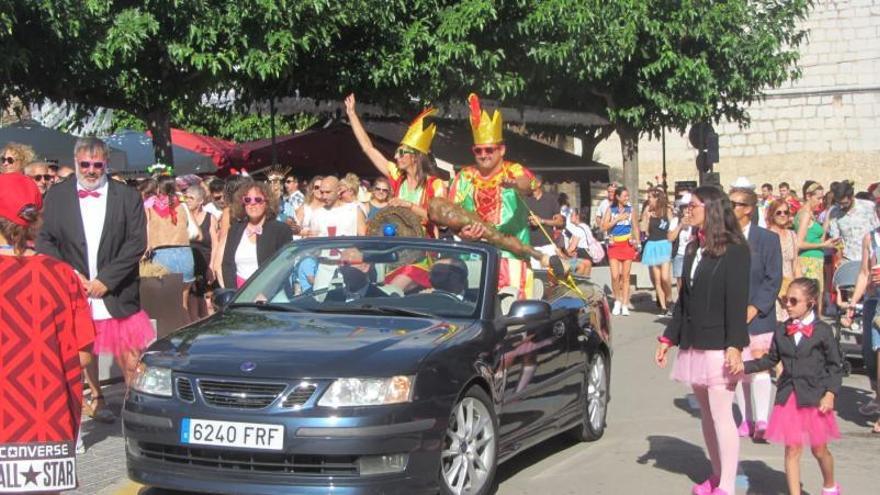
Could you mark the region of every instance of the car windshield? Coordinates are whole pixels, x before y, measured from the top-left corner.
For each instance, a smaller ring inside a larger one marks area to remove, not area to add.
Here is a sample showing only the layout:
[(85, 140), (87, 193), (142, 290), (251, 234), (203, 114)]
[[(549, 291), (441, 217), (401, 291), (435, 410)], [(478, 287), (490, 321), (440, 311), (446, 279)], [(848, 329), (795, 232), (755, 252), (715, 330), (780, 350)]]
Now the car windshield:
[(441, 241), (395, 242), (393, 247), (389, 241), (338, 237), (316, 242), (294, 242), (284, 249), (254, 276), (232, 301), (231, 307), (251, 307), (274, 311), (378, 314), (408, 316), (449, 317), (479, 317), (482, 281), (485, 277), (486, 253), (465, 247), (445, 244)]

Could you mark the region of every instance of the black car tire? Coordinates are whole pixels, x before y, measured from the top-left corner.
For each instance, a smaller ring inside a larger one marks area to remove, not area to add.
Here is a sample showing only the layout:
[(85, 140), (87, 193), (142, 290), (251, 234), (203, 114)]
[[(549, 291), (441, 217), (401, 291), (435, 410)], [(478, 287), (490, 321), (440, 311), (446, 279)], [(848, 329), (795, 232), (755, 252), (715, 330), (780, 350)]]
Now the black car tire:
[[(472, 386), (456, 403), (451, 412), (448, 426), (442, 443), (440, 465), (438, 480), (442, 495), (458, 495), (462, 493), (477, 495), (489, 495), (495, 493), (496, 489), (495, 475), (497, 467), (497, 454), (498, 424), (492, 401), (486, 392), (478, 386)], [(451, 466), (454, 461), (451, 457), (456, 457), (450, 453), (458, 446), (452, 444), (452, 437), (458, 430), (460, 412), (469, 410), (473, 416), (473, 410), (478, 410), (477, 425), (484, 425), (484, 418), (489, 419), (485, 425), (491, 428), (491, 438), (484, 436), (485, 429), (474, 434), (472, 440), (475, 447), (482, 443), (483, 447), (482, 454), (489, 454), (488, 449), (491, 449), (491, 455), (481, 456), (478, 446), (474, 451), (479, 458), (488, 460), (487, 470), (481, 484), (476, 491), (472, 491), (473, 486), (467, 491), (451, 487), (446, 477), (447, 466)], [(489, 442), (482, 442), (487, 438)]]
[[(572, 434), (579, 442), (590, 442), (598, 440), (604, 435), (606, 424), (609, 382), (607, 362), (607, 357), (601, 352), (596, 352), (587, 363), (585, 370), (582, 394), (583, 398), (583, 411), (581, 424), (572, 430)], [(595, 411), (595, 417), (591, 416), (592, 411)]]

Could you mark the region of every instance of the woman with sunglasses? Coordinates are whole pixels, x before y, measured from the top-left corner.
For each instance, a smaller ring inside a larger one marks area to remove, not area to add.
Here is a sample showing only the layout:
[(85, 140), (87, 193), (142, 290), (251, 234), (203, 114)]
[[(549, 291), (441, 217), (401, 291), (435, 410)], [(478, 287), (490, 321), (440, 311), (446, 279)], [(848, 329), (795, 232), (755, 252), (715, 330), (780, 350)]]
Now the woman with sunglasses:
[(354, 133), (363, 151), (382, 175), (388, 179), (392, 187), (393, 196), (388, 205), (408, 208), (422, 218), (429, 236), (434, 236), (434, 229), (428, 226), (427, 203), (435, 197), (445, 197), (447, 190), (445, 181), (439, 177), (429, 150), (436, 130), (434, 123), (424, 128), (424, 119), (435, 114), (437, 110), (430, 108), (425, 110), (414, 119), (395, 154), (394, 162), (389, 161), (373, 144), (357, 114), (355, 96), (352, 94), (345, 98), (346, 110)]
[(231, 223), (226, 240), (222, 261), (222, 274), (225, 288), (240, 288), (260, 266), (291, 240), (290, 229), (286, 224), (275, 220), (277, 213), (277, 199), (271, 193), (270, 186), (261, 182), (255, 182), (237, 190), (231, 202)]
[(661, 368), (666, 366), (668, 349), (676, 345), (680, 349), (671, 375), (674, 380), (690, 385), (700, 405), (703, 434), (713, 472), (706, 481), (694, 487), (693, 494), (734, 495), (740, 440), (733, 414), (734, 391), (743, 371), (742, 349), (750, 343), (746, 320), (749, 291), (750, 250), (727, 196), (715, 187), (705, 186), (695, 189), (689, 206), (690, 224), (699, 229), (697, 236), (689, 243), (685, 258), (683, 280), (678, 303), (674, 307), (672, 320), (661, 337), (655, 355), (655, 361)]
[[(817, 281), (821, 292), (824, 286), (824, 272), (825, 250), (836, 246), (837, 240), (833, 239), (826, 239), (825, 229), (817, 217), (822, 212), (825, 198), (823, 187), (814, 181), (809, 180), (804, 183), (803, 190), (804, 202), (796, 215), (794, 224), (797, 230), (799, 255), (803, 276)], [(823, 297), (820, 292), (818, 312), (821, 316), (823, 309)]]
[[(793, 218), (789, 204), (785, 199), (780, 198), (772, 200), (767, 207), (765, 216), (768, 230), (778, 235), (781, 244), (783, 278), (779, 294), (779, 298), (785, 295), (791, 281), (802, 276), (802, 270), (798, 253), (798, 240), (797, 235), (791, 228)], [(780, 298), (776, 304), (776, 316), (778, 323), (789, 319)]]
[(144, 204), (147, 222), (147, 251), (144, 257), (151, 258), (153, 262), (164, 267), (171, 273), (179, 273), (183, 276), (182, 305), (185, 314), (189, 315), (189, 295), (191, 286), (195, 280), (195, 266), (192, 250), (190, 246), (189, 217), (186, 207), (177, 196), (175, 178), (168, 176), (163, 176), (158, 179), (157, 194), (147, 200)]
[(313, 177), (308, 183), (304, 202), (301, 207), (297, 210), (296, 215), (298, 224), (302, 226), (302, 230), (300, 234), (304, 237), (315, 231), (316, 227), (313, 222), (314, 217), (314, 213), (323, 207), (321, 191), (321, 184), (324, 177), (319, 175)]
[(365, 203), (367, 219), (368, 220), (372, 219), (380, 210), (388, 206), (391, 190), (391, 185), (388, 179), (381, 177), (374, 180), (372, 187), (372, 192), (370, 200)]
[(0, 155), (0, 173), (22, 173), (24, 166), (33, 161), (35, 157), (35, 152), (31, 146), (14, 142), (9, 142), (3, 149)]

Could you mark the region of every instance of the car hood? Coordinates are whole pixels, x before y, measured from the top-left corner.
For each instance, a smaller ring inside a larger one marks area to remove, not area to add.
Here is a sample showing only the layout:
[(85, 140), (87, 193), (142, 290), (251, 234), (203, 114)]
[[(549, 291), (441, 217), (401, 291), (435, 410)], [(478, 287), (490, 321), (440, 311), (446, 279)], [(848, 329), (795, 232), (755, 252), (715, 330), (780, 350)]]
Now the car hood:
[[(169, 367), (178, 371), (197, 374), (265, 378), (326, 378), (356, 376), (385, 376), (414, 373), (425, 356), (464, 330), (468, 322), (412, 317), (291, 313), (273, 313), (249, 309), (228, 310), (179, 331), (154, 343), (149, 349), (146, 357), (148, 364)], [(253, 366), (249, 373), (241, 370)]]

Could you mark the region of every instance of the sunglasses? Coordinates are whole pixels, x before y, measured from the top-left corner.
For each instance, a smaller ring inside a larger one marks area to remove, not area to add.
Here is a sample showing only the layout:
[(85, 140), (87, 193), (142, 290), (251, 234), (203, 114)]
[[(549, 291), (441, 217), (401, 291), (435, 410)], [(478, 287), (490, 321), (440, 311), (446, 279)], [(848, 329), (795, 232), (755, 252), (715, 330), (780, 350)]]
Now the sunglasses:
[(255, 205), (260, 205), (264, 203), (266, 199), (261, 196), (246, 196), (242, 198), (242, 200), (245, 205), (249, 205), (253, 203)]
[(294, 179), (286, 179), (284, 182), (287, 184), (295, 183), (298, 182)]
[(411, 155), (417, 153), (415, 152), (417, 151), (408, 149), (402, 148), (398, 148), (395, 153), (397, 157), (401, 157), (405, 155)]
[(53, 180), (53, 176), (52, 176), (48, 174), (38, 174), (30, 176), (34, 181), (44, 181), (49, 182)]
[(695, 201), (691, 201), (687, 206), (686, 205), (687, 209), (694, 209), (696, 208), (705, 206), (704, 203)]
[(496, 152), (499, 147), (497, 146), (472, 146), (472, 152), (477, 156), (490, 155)]
[(17, 160), (13, 157), (4, 157), (2, 160), (2, 162), (4, 162), (8, 164), (11, 164), (15, 162)]
[(86, 170), (90, 168), (97, 170), (102, 170), (105, 166), (104, 162), (97, 161), (93, 162), (86, 161), (82, 161), (78, 163), (80, 168)]
[(788, 216), (790, 215), (790, 211), (786, 210), (779, 210), (775, 212), (774, 215), (779, 217), (784, 216)]
[(799, 299), (794, 297), (785, 297), (783, 298), (782, 299), (783, 303), (789, 306), (794, 306), (800, 303), (802, 300)]
[(270, 178), (266, 181), (270, 183), (279, 183), (283, 180), (279, 178)]
[(390, 189), (386, 188), (381, 188), (377, 187), (373, 189), (376, 192), (382, 192), (386, 193), (390, 192)]

